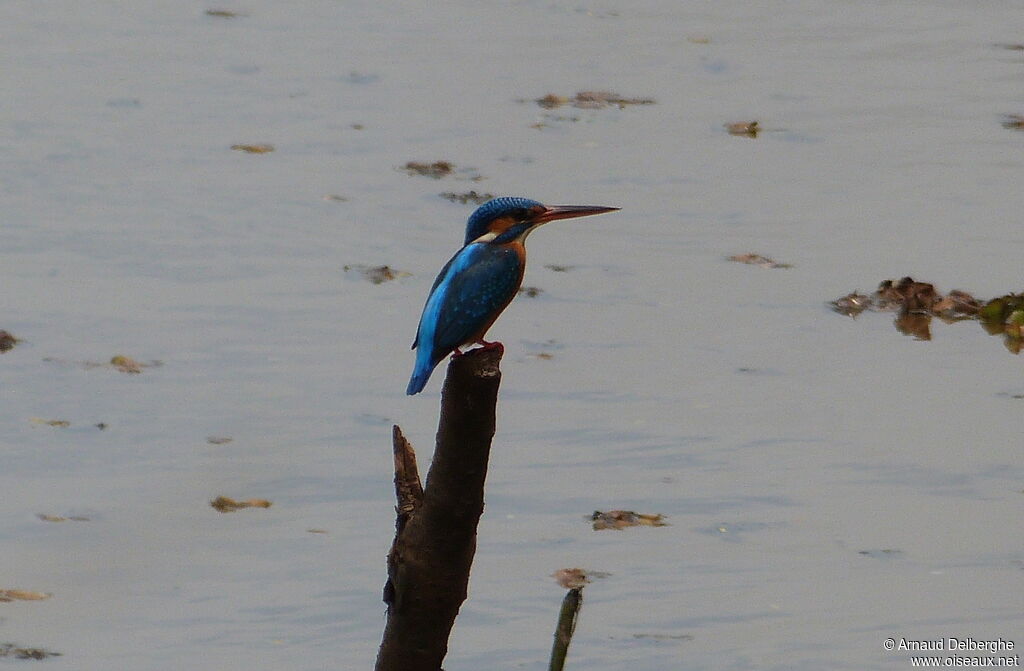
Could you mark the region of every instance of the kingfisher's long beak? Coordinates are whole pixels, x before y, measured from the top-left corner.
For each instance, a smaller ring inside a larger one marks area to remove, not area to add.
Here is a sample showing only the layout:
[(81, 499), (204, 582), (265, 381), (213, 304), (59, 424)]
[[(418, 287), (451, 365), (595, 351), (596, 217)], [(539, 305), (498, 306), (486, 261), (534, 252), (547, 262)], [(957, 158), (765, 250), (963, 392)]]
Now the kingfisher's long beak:
[(577, 205), (563, 205), (559, 206), (547, 206), (532, 222), (537, 225), (560, 219), (574, 218), (605, 213), (619, 210), (620, 208), (614, 207)]

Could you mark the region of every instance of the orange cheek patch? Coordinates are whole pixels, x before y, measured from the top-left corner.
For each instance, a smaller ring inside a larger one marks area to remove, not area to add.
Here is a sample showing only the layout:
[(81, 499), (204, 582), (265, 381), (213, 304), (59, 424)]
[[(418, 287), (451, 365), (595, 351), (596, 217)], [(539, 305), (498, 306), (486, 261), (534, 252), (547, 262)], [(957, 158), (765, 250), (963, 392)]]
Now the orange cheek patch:
[(501, 217), (492, 221), (489, 231), (499, 235), (507, 230), (515, 224), (515, 220), (509, 217)]

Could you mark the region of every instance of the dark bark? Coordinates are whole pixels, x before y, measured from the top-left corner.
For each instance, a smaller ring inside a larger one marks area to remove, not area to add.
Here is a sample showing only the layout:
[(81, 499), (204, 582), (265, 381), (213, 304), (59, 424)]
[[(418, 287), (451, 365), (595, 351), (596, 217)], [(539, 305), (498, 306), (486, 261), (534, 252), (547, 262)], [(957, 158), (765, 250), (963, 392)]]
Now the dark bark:
[(469, 576), (476, 545), (476, 528), (484, 507), (484, 487), (491, 441), (495, 428), (495, 407), (500, 378), (501, 348), (474, 350), (451, 360), (442, 392), (441, 411), (435, 450), (425, 488), (421, 488), (413, 449), (396, 425), (393, 432), (397, 507), (396, 534), (388, 560), (388, 578), (383, 597), (388, 604), (387, 619), (375, 671), (439, 671), (447, 650), (448, 637), (459, 609), (467, 594)]
[(549, 666), (549, 671), (562, 671), (564, 667), (570, 642), (574, 633), (579, 612), (582, 602), (582, 587), (575, 587), (568, 590), (561, 607), (554, 637), (554, 641)]

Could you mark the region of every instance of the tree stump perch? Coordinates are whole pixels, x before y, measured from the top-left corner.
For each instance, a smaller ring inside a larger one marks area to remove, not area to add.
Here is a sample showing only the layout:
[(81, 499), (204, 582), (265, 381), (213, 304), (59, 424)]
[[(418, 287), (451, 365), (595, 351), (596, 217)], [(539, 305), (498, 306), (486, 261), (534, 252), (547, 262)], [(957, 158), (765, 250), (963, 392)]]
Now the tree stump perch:
[(467, 593), (470, 571), (476, 547), (476, 530), (484, 505), (484, 489), (491, 442), (495, 429), (495, 410), (500, 377), (501, 348), (476, 349), (450, 360), (443, 389), (435, 450), (425, 487), (421, 486), (414, 451), (396, 424), (393, 428), (396, 504), (396, 534), (388, 559), (388, 579), (384, 589), (384, 601), (388, 604), (385, 630), (375, 667), (376, 671), (439, 671), (447, 650), (449, 633)]

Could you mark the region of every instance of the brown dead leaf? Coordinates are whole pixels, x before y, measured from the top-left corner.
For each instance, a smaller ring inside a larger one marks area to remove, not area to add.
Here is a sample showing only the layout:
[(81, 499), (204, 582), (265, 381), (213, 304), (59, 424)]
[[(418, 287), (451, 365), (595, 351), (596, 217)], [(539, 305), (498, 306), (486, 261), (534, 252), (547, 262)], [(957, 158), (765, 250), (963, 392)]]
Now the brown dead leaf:
[(221, 436), (209, 436), (206, 440), (208, 444), (217, 445), (221, 445), (229, 443), (233, 440), (231, 437)]
[(12, 589), (0, 589), (0, 602), (11, 602), (16, 600), (23, 601), (34, 601), (49, 599), (53, 594), (40, 592)]
[(582, 587), (596, 579), (600, 579), (610, 577), (609, 573), (597, 571), (592, 571), (580, 568), (565, 568), (557, 571), (551, 575), (560, 586), (566, 589), (574, 589)]
[(49, 426), (61, 428), (65, 428), (70, 426), (70, 422), (66, 420), (52, 419), (46, 419), (37, 417), (33, 417), (28, 420), (33, 424)]
[(610, 91), (581, 91), (571, 98), (550, 93), (533, 101), (539, 106), (545, 109), (552, 109), (567, 105), (582, 109), (600, 109), (614, 106), (619, 108), (623, 108), (630, 105), (647, 105), (654, 104), (655, 100), (651, 98), (628, 98)]
[[(910, 313), (937, 316), (947, 320), (958, 320), (978, 316), (983, 307), (981, 303), (966, 291), (954, 290), (945, 296), (941, 295), (932, 284), (916, 281), (909, 277), (904, 277), (899, 280), (885, 280), (880, 283), (876, 291), (870, 296), (854, 292), (829, 303), (835, 311), (848, 316), (856, 316), (865, 310), (880, 311), (897, 311), (903, 314)], [(901, 329), (908, 333), (920, 334), (924, 332), (919, 324), (912, 324), (908, 320)]]
[(380, 284), (400, 278), (411, 276), (410, 273), (393, 269), (389, 265), (373, 266), (372, 267), (359, 264), (347, 265), (343, 267), (343, 272), (357, 271), (373, 284)]
[(53, 357), (44, 357), (42, 361), (63, 365), (76, 366), (88, 370), (99, 368), (112, 368), (121, 372), (130, 373), (139, 373), (142, 369), (162, 366), (164, 362), (157, 360), (153, 360), (145, 362), (141, 362), (129, 357), (122, 355), (116, 355), (106, 362), (86, 361), (74, 361)]
[(932, 307), (932, 312), (938, 315), (949, 318), (957, 318), (966, 316), (977, 315), (981, 307), (980, 302), (968, 293), (960, 290), (952, 290), (948, 295), (939, 299)]
[(235, 144), (230, 147), (232, 150), (255, 154), (266, 154), (275, 151), (275, 147), (270, 144)]
[(553, 94), (548, 94), (534, 101), (541, 107), (547, 109), (553, 109), (570, 102), (570, 98)]
[(83, 516), (68, 516), (68, 517), (45, 514), (40, 513), (36, 515), (40, 520), (50, 522), (80, 521), (90, 521), (90, 518)]
[(142, 372), (143, 364), (130, 357), (122, 355), (116, 355), (111, 358), (110, 363), (112, 366), (121, 372), (132, 374), (138, 374)]
[(12, 349), (19, 340), (7, 331), (5, 330), (0, 330), (0, 353), (6, 352)]
[(621, 529), (633, 526), (667, 526), (662, 514), (643, 514), (632, 511), (613, 510), (608, 512), (595, 511), (591, 516), (594, 530), (615, 529)]
[(662, 641), (689, 641), (694, 639), (694, 636), (689, 634), (669, 634), (647, 633), (637, 633), (633, 634), (633, 639), (648, 639)]
[(252, 499), (241, 501), (237, 501), (228, 497), (223, 496), (219, 496), (209, 503), (212, 507), (222, 513), (232, 512), (246, 508), (268, 508), (273, 504), (265, 499)]
[(898, 281), (886, 280), (880, 283), (873, 298), (880, 309), (891, 309), (912, 312), (927, 312), (940, 301), (941, 297), (932, 284), (914, 281), (911, 277), (904, 277)]
[(1004, 115), (1004, 119), (1002, 123), (1003, 127), (1012, 130), (1024, 130), (1024, 116), (1016, 114)]
[(761, 130), (760, 126), (758, 121), (731, 122), (724, 124), (727, 131), (730, 135), (747, 137), (752, 138), (756, 138)]
[(552, 574), (558, 584), (564, 588), (569, 589), (580, 588), (591, 581), (584, 569), (578, 568), (565, 568), (559, 570)]
[(792, 264), (777, 262), (770, 258), (757, 253), (747, 253), (745, 254), (740, 254), (727, 257), (727, 260), (734, 262), (755, 265), (765, 268), (773, 269), (777, 268), (782, 269), (793, 268)]
[(62, 653), (54, 652), (39, 648), (24, 648), (11, 643), (0, 643), (0, 658), (33, 659), (41, 660), (50, 657), (61, 656)]
[(654, 104), (654, 100), (650, 98), (627, 98), (613, 92), (605, 91), (583, 91), (577, 93), (574, 102), (574, 106), (582, 108), (600, 108), (612, 106), (624, 107), (628, 105), (647, 105)]
[(479, 205), (496, 197), (489, 193), (479, 193), (474, 190), (465, 193), (445, 192), (438, 195), (450, 201), (464, 204), (471, 203)]
[(412, 161), (408, 161), (401, 169), (412, 175), (418, 175), (425, 176), (437, 179), (450, 175), (454, 172), (454, 165), (447, 161), (436, 161), (431, 163), (427, 163)]
[(851, 317), (855, 317), (865, 310), (871, 308), (871, 297), (854, 291), (846, 296), (836, 299), (830, 303), (834, 311)]

